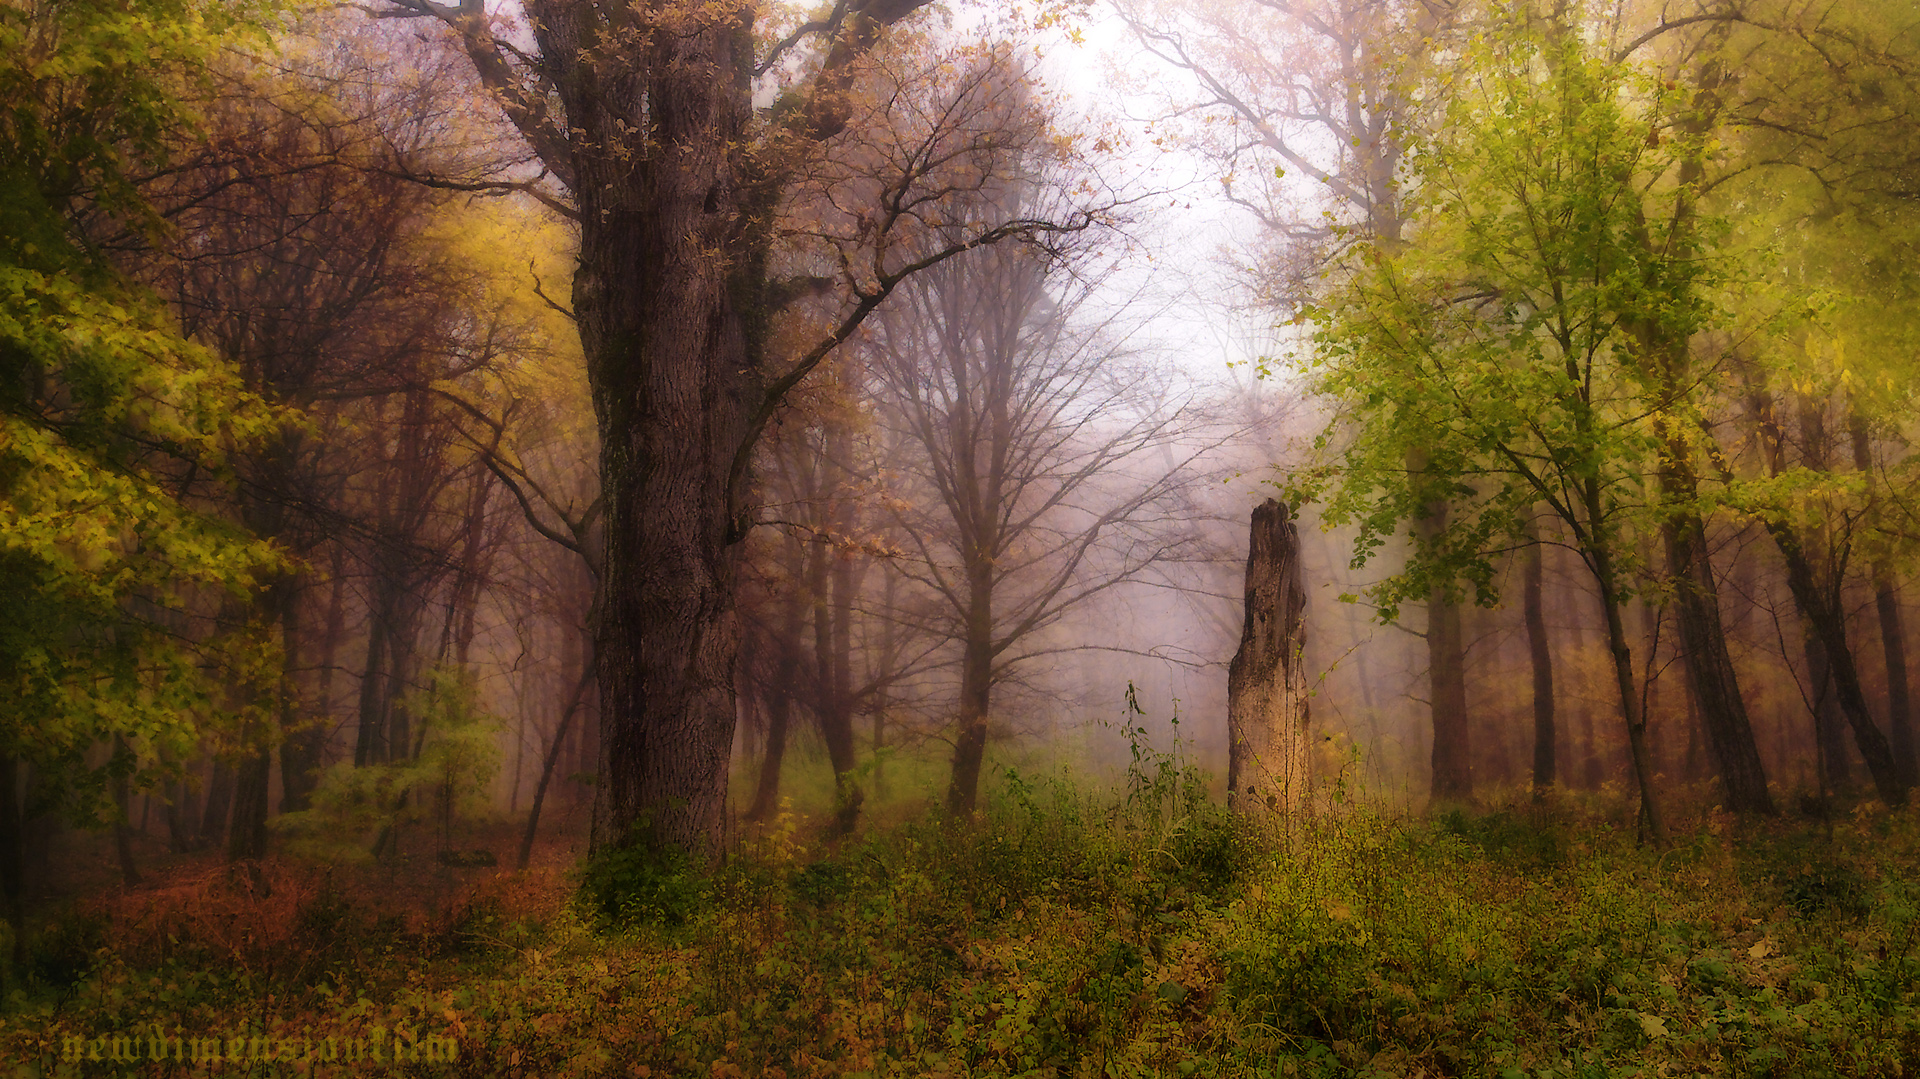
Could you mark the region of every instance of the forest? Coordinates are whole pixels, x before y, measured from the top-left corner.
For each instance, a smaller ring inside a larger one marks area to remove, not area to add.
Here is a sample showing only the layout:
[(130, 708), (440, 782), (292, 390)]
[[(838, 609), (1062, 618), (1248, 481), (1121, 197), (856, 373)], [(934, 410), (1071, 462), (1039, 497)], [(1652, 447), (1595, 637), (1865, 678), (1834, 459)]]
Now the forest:
[(1920, 759), (1907, 645), (1920, 547), (1920, 9), (1898, 0), (0, 0), (0, 1071), (12, 1076), (989, 1077), (1900, 1077), (1920, 1067)]

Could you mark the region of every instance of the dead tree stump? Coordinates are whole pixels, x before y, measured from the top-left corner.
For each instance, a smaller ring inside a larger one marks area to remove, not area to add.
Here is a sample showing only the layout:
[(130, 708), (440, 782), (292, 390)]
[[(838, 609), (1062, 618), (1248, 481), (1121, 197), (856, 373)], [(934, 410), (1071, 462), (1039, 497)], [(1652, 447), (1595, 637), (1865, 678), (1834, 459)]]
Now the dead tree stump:
[(1309, 780), (1308, 695), (1303, 661), (1305, 593), (1301, 581), (1298, 534), (1285, 505), (1270, 499), (1253, 511), (1245, 587), (1245, 620), (1241, 643), (1229, 669), (1229, 803), (1236, 812), (1252, 817), (1272, 813), (1295, 818), (1306, 804)]

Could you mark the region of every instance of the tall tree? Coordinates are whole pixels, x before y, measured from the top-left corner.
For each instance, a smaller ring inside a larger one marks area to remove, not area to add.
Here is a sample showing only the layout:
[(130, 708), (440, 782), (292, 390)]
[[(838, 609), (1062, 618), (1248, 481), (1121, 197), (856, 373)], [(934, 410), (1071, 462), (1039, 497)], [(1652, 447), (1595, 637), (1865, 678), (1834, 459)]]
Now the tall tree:
[[(106, 233), (151, 232), (155, 221), (132, 176), (161, 164), (168, 132), (189, 119), (180, 97), (205, 74), (223, 35), (258, 41), (246, 9), (219, 4), (137, 2), (111, 6), (51, 0), (0, 7), (0, 594), (6, 614), (0, 632), (0, 884), (11, 917), (17, 916), (22, 879), (23, 812), (58, 808), (85, 822), (123, 815), (128, 785), (150, 786), (190, 754), (206, 725), (256, 690), (271, 653), (251, 622), (220, 624), (218, 613), (243, 608), (267, 578), (286, 568), (277, 552), (182, 493), (191, 477), (210, 473), (231, 480), (229, 453), (274, 437), (281, 421), (218, 358), (178, 336), (158, 302), (112, 267), (95, 240)], [(34, 804), (24, 807), (16, 779), (23, 762), (34, 768)]]
[[(1043, 152), (1039, 129), (987, 129), (974, 121), (983, 84), (962, 67), (900, 55), (897, 69), (873, 62), (887, 30), (924, 6), (927, 0), (845, 0), (760, 50), (761, 6), (744, 0), (529, 0), (523, 26), (505, 26), (478, 1), (394, 0), (387, 13), (430, 17), (445, 25), (561, 194), (545, 196), (575, 219), (581, 240), (572, 296), (600, 428), (606, 574), (598, 630), (602, 747), (595, 845), (642, 843), (708, 849), (719, 834), (735, 723), (736, 566), (751, 517), (748, 482), (754, 445), (783, 398), (900, 284), (924, 266), (979, 245), (1041, 233), (1057, 223), (1003, 217), (960, 229), (950, 245), (908, 250), (901, 241), (949, 212), (952, 194), (993, 176), (1020, 154)], [(794, 349), (769, 350), (767, 325), (794, 290), (781, 285), (791, 265), (815, 281), (814, 265), (839, 267), (837, 311), (819, 337)], [(752, 107), (757, 77), (774, 72), (788, 86), (764, 119)], [(781, 213), (800, 201), (816, 210), (806, 228), (787, 231)], [(892, 77), (899, 114), (861, 94)]]
[(958, 651), (958, 705), (948, 806), (954, 813), (972, 813), (989, 735), (993, 689), (1039, 651), (1033, 643), (1069, 611), (1179, 555), (1194, 538), (1166, 508), (1166, 498), (1192, 478), (1192, 418), (1160, 398), (1145, 371), (1115, 355), (1105, 334), (1081, 324), (1089, 289), (1061, 260), (1022, 248), (1004, 247), (968, 253), (929, 269), (903, 288), (902, 303), (885, 311), (871, 340), (882, 422), (918, 451), (901, 469), (915, 477), (918, 494), (896, 513), (913, 556), (898, 568), (937, 597), (946, 620), (942, 634)]
[[(1703, 254), (1696, 223), (1675, 218), (1671, 203), (1693, 197), (1689, 164), (1704, 148), (1699, 133), (1687, 134), (1688, 93), (1634, 65), (1594, 52), (1570, 7), (1536, 14), (1523, 6), (1501, 16), (1458, 58), (1444, 122), (1421, 148), (1419, 212), (1406, 250), (1363, 249), (1320, 315), (1315, 339), (1320, 388), (1345, 402), (1358, 429), (1342, 439), (1329, 518), (1360, 523), (1355, 553), (1363, 559), (1442, 496), (1456, 507), (1442, 531), (1412, 529), (1408, 567), (1375, 590), (1387, 609), (1409, 597), (1469, 581), (1484, 602), (1493, 599), (1495, 558), (1515, 545), (1538, 542), (1530, 517), (1542, 504), (1554, 515), (1594, 578), (1645, 826), (1657, 843), (1665, 835), (1623, 606), (1634, 587), (1635, 527), (1666, 529), (1670, 428), (1701, 419), (1698, 397), (1673, 394), (1664, 342), (1685, 341), (1714, 324), (1715, 266)], [(1401, 466), (1407, 445), (1423, 447), (1430, 467), (1412, 472)]]

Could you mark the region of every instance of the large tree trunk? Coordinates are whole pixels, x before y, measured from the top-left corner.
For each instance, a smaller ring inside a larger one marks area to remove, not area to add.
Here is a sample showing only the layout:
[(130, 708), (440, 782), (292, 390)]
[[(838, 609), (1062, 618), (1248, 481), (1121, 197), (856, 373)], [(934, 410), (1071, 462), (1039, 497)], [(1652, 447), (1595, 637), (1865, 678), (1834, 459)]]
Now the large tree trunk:
[(1556, 738), (1554, 682), (1550, 642), (1544, 616), (1543, 584), (1544, 568), (1544, 549), (1536, 532), (1530, 532), (1530, 541), (1523, 556), (1523, 606), (1531, 666), (1534, 737), (1532, 785), (1537, 797), (1556, 783)]
[(1228, 784), (1232, 808), (1246, 816), (1275, 812), (1294, 820), (1306, 805), (1310, 780), (1308, 748), (1308, 685), (1303, 663), (1305, 593), (1302, 585), (1297, 531), (1284, 505), (1271, 498), (1253, 511), (1245, 585), (1245, 615), (1240, 645), (1228, 669)]
[[(711, 852), (721, 835), (735, 721), (734, 672), (739, 635), (734, 607), (738, 525), (731, 515), (732, 464), (748, 433), (756, 359), (744, 313), (758, 313), (757, 285), (764, 280), (764, 260), (749, 236), (761, 208), (749, 204), (732, 156), (747, 137), (753, 57), (748, 21), (699, 17), (681, 33), (653, 32), (642, 79), (648, 104), (647, 160), (631, 162), (611, 153), (575, 152), (582, 233), (573, 297), (602, 439), (601, 478), (606, 507), (605, 598), (597, 629), (602, 733), (594, 831), (596, 849), (640, 843)], [(569, 103), (569, 122), (583, 130), (613, 129), (602, 112), (626, 103), (587, 96)]]

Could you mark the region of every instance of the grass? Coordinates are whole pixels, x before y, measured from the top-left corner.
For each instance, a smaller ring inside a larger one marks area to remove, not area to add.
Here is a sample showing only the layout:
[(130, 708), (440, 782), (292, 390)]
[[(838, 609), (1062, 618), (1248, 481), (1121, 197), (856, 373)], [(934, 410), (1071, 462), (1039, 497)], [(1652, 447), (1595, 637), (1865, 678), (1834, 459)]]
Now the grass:
[[(958, 825), (925, 811), (836, 844), (814, 837), (791, 815), (752, 835), (711, 875), (640, 859), (599, 872), (578, 895), (556, 878), (492, 875), (426, 920), (375, 916), (318, 871), (279, 868), (263, 879), (221, 874), (73, 909), (39, 939), (40, 965), (0, 1018), (0, 1062), (22, 1075), (59, 1075), (65, 1040), (152, 1029), (192, 1036), (237, 1031), (301, 1044), (412, 1043), (395, 1031), (457, 1039), (458, 1059), (385, 1064), (395, 1074), (498, 1076), (1526, 1076), (1898, 1076), (1919, 1067), (1920, 816), (1865, 808), (1817, 833), (1780, 821), (1743, 829), (1710, 812), (1666, 852), (1637, 847), (1631, 829), (1574, 802), (1408, 819), (1348, 806), (1280, 834), (1258, 834), (1223, 814), (1178, 762), (1148, 753), (1123, 790), (1104, 795), (1003, 771), (980, 821)], [(184, 1064), (82, 1062), (65, 1074), (199, 1074)], [(279, 1062), (251, 1074), (312, 1074)]]

